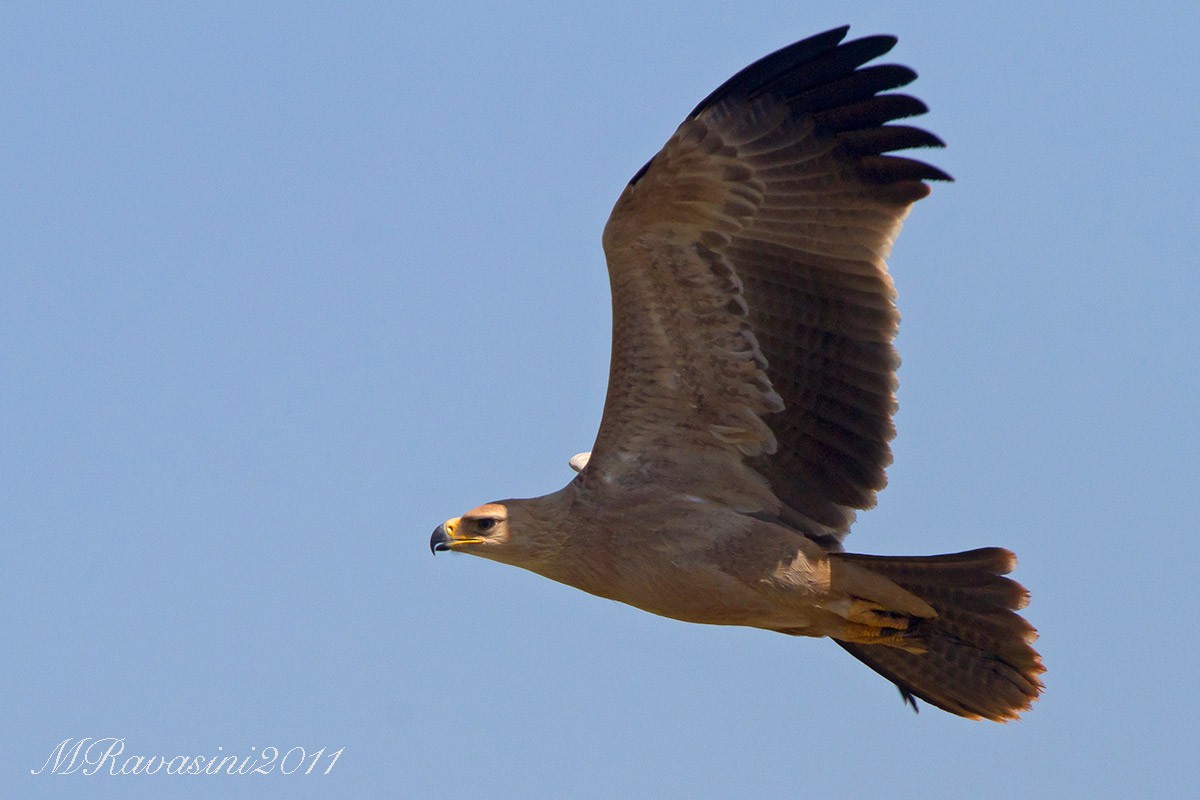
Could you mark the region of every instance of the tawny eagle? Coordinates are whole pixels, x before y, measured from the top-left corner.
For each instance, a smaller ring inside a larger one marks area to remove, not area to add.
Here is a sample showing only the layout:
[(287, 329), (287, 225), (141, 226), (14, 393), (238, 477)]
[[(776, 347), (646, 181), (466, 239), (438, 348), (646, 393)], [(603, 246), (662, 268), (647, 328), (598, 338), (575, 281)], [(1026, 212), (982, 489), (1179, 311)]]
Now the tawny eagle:
[(603, 233), (613, 307), (611, 366), (602, 422), (592, 451), (571, 460), (578, 473), (564, 489), (542, 497), (488, 503), (443, 523), (432, 534), (431, 549), (469, 553), (530, 570), (560, 582), (664, 616), (696, 623), (751, 626), (793, 635), (828, 637), (894, 683), (915, 709), (917, 697), (962, 717), (1011, 720), (1042, 691), (1035, 630), (1015, 612), (1027, 603), (1027, 591), (1007, 577), (1016, 557), (1000, 547), (918, 558), (847, 554), (841, 545), (857, 510), (873, 507), (890, 463), (898, 356), (893, 346), (899, 318), (885, 260), (910, 206), (931, 191), (925, 182), (951, 179), (933, 166), (891, 152), (943, 144), (926, 130), (893, 122), (926, 112), (921, 100), (893, 91), (917, 77), (907, 66), (865, 64), (893, 48), (895, 37), (878, 35), (845, 42), (845, 26), (792, 44), (743, 69), (702, 101), (621, 193)]

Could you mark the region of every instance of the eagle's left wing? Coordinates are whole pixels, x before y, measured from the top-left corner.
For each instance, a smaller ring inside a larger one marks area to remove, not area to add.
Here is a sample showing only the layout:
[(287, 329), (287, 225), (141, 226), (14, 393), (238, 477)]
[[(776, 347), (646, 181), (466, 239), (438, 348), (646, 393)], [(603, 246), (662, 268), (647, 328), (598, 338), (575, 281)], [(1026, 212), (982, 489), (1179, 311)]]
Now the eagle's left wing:
[(781, 519), (836, 548), (858, 509), (872, 506), (889, 464), (897, 357), (892, 344), (899, 318), (884, 260), (911, 204), (929, 193), (925, 179), (949, 179), (934, 166), (884, 153), (941, 142), (921, 129), (886, 123), (926, 111), (912, 96), (880, 93), (909, 83), (916, 75), (904, 66), (861, 66), (892, 48), (896, 39), (880, 35), (843, 43), (845, 27), (790, 45), (741, 71), (704, 100), (620, 196), (603, 234), (613, 299), (613, 342), (608, 392), (601, 426), (583, 480), (632, 485), (653, 482), (679, 492)]

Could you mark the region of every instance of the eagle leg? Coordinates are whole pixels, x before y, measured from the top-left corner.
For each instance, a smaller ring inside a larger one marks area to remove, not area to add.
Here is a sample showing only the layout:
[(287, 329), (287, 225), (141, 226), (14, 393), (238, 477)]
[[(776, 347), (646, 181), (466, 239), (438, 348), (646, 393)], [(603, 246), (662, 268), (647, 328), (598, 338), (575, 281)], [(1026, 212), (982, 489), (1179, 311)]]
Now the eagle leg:
[(913, 654), (922, 654), (927, 652), (926, 647), (907, 630), (908, 621), (904, 619), (902, 627), (891, 623), (883, 625), (849, 622), (836, 634), (835, 638), (842, 641), (865, 645), (881, 645), (898, 648)]

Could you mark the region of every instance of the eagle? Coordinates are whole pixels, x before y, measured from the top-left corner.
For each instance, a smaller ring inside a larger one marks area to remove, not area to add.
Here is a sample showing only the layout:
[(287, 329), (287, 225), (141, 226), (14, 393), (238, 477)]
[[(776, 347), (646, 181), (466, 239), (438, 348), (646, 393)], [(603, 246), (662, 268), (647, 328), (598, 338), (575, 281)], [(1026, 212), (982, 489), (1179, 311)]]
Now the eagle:
[(444, 522), (431, 534), (431, 550), (467, 553), (522, 568), (601, 597), (686, 622), (754, 627), (796, 636), (827, 637), (892, 682), (915, 711), (918, 699), (965, 718), (1008, 721), (1027, 710), (1043, 689), (1035, 629), (1016, 612), (1028, 603), (1028, 591), (1005, 575), (1015, 567), (1014, 553), (996, 546), (928, 557), (849, 554), (842, 545), (857, 512), (874, 506), (892, 458), (898, 365), (896, 292), (885, 261), (911, 205), (931, 192), (928, 182), (952, 180), (943, 170), (894, 152), (943, 145), (941, 139), (918, 127), (894, 123), (929, 110), (918, 98), (895, 91), (917, 78), (908, 66), (867, 63), (892, 50), (897, 38), (879, 34), (845, 42), (846, 25), (791, 44), (742, 69), (700, 102), (653, 158), (634, 175), (618, 199), (602, 234), (612, 294), (611, 364), (603, 415), (593, 449), (570, 460), (577, 473), (565, 488), (541, 497), (490, 502)]

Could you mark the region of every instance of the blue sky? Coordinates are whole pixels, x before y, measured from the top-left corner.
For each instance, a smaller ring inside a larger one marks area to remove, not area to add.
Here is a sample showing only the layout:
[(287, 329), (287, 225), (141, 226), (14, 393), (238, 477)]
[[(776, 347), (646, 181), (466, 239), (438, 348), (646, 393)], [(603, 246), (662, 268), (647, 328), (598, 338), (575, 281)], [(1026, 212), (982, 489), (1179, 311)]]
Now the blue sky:
[[(922, 797), (1184, 796), (1194, 790), (1197, 584), (1200, 199), (1200, 106), (1195, 97), (1197, 4), (950, 4), (784, 3), (623, 3), (581, 12), (558, 4), (355, 5), (334, 10), (236, 4), (9, 7), (0, 34), (0, 154), (4, 209), (0, 250), (0, 519), (6, 656), (0, 660), (0, 794), (9, 797)], [(859, 517), (849, 549), (877, 553), (935, 553), (996, 544), (1016, 549), (1048, 669), (1046, 696), (1016, 725), (973, 724), (928, 708), (914, 718), (892, 687), (830, 643), (670, 622), (478, 558), (429, 556), (429, 530), (481, 501), (554, 491), (569, 479), (567, 457), (590, 446), (600, 414), (608, 359), (608, 296), (599, 233), (618, 192), (700, 98), (740, 67), (779, 46), (847, 21), (855, 34), (896, 33), (901, 42), (890, 57), (922, 73), (912, 90), (933, 109), (921, 122), (949, 144), (929, 159), (958, 178), (915, 208), (890, 260), (903, 314), (896, 462), (878, 508)], [(30, 776), (67, 737), (124, 737), (126, 755), (252, 754), (265, 747), (345, 750), (329, 776)]]

